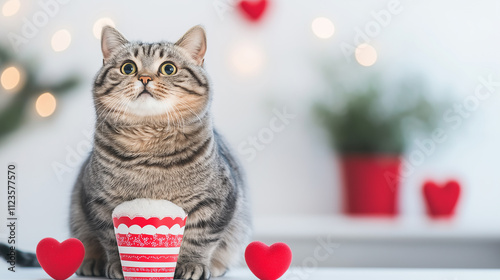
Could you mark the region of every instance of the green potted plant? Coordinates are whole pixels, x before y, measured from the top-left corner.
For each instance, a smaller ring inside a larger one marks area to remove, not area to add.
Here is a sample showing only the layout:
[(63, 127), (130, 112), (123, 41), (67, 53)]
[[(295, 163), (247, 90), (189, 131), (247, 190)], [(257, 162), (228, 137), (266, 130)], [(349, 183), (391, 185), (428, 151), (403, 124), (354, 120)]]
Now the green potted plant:
[(334, 97), (317, 103), (314, 107), (314, 112), (327, 134), (332, 148), (339, 154), (340, 172), (343, 181), (344, 207), (344, 213), (352, 215), (367, 215), (394, 216), (398, 214), (398, 202), (400, 171), (402, 162), (402, 156), (412, 140), (419, 135), (430, 133), (436, 123), (438, 113), (434, 106), (424, 97), (422, 88), (411, 83), (406, 83), (398, 89), (386, 90), (379, 81), (372, 81), (359, 84), (349, 89), (332, 84), (329, 88), (329, 95)]

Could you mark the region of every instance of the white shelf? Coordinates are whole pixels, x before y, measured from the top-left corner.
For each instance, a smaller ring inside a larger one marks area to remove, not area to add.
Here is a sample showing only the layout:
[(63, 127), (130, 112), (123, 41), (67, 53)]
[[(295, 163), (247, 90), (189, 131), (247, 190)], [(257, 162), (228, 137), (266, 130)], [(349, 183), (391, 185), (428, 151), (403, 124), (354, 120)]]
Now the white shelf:
[(347, 239), (392, 239), (463, 239), (500, 240), (500, 223), (495, 223), (477, 222), (477, 224), (465, 223), (455, 220), (439, 220), (435, 221), (430, 219), (412, 220), (399, 218), (391, 219), (337, 217), (325, 216), (283, 216), (279, 217), (259, 217), (254, 219), (255, 237), (312, 238), (319, 236), (331, 236), (332, 238)]

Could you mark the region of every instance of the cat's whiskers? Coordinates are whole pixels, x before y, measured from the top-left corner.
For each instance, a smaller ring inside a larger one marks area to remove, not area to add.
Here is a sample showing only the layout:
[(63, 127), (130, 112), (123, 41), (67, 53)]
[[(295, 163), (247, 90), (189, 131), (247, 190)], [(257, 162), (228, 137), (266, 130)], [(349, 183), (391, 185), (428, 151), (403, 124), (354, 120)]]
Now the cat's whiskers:
[(180, 116), (176, 113), (175, 112), (175, 105), (173, 104), (171, 104), (172, 114), (175, 118), (177, 123), (176, 127), (179, 128), (183, 127), (182, 126)]
[[(117, 123), (121, 117), (122, 117), (124, 113), (123, 111), (126, 107), (127, 103), (127, 100), (125, 99), (121, 101), (119, 105), (116, 109), (114, 113), (115, 113), (114, 118), (114, 122)], [(113, 119), (113, 116), (112, 117)]]
[(169, 107), (167, 111), (172, 117), (174, 122), (173, 123), (174, 125), (174, 129), (178, 127), (180, 127), (180, 123), (175, 113), (175, 112), (172, 111), (173, 107), (173, 105), (172, 104), (168, 104)]
[[(178, 97), (179, 98), (177, 101), (183, 105), (186, 106), (187, 111), (188, 109), (202, 124), (202, 121), (198, 114), (195, 113), (193, 108), (186, 102), (180, 99), (181, 98), (182, 94), (186, 94), (183, 92), (178, 90), (172, 89), (168, 89), (164, 84), (160, 83), (158, 83), (157, 87), (163, 90), (163, 92), (169, 93)], [(181, 116), (182, 116), (181, 112), (180, 111), (177, 107), (175, 107)], [(184, 120), (183, 118), (183, 122), (184, 124)]]
[(96, 127), (100, 127), (107, 118), (115, 106), (121, 102), (121, 100), (119, 99), (114, 99), (109, 105), (105, 105), (98, 114), (97, 113), (96, 119), (98, 122), (96, 126)]
[(121, 111), (121, 116), (125, 117), (126, 112), (125, 109), (129, 107), (129, 106), (132, 101), (132, 99), (128, 99), (126, 103), (126, 104)]
[[(177, 96), (181, 96), (187, 94), (186, 92), (173, 88), (168, 88), (164, 86), (162, 89), (171, 94)], [(194, 92), (196, 92), (195, 90)]]
[(96, 117), (100, 118), (103, 117), (105, 113), (107, 113), (112, 110), (112, 109), (116, 104), (120, 102), (120, 99), (118, 98), (114, 98), (108, 97), (110, 98), (107, 98), (112, 100), (107, 104), (102, 103), (100, 114)]
[[(114, 100), (112, 100), (110, 104), (103, 104), (104, 108), (103, 110), (98, 116), (97, 121), (101, 117), (107, 112), (106, 116), (97, 124), (97, 128), (98, 127), (108, 118), (111, 113), (116, 113), (119, 106), (123, 103), (123, 99), (121, 98), (116, 98), (115, 96)], [(132, 88), (133, 90), (133, 85), (129, 85), (120, 90), (115, 93), (120, 94), (125, 94), (131, 90)], [(108, 98), (112, 98), (111, 96)]]
[(167, 114), (168, 128), (168, 129), (172, 128), (170, 126), (170, 118), (171, 116), (169, 110), (167, 110)]
[(113, 103), (113, 104), (108, 111), (107, 115), (103, 118), (102, 122), (103, 122), (108, 119), (109, 116), (110, 118), (110, 114), (115, 113), (119, 106), (120, 107), (123, 102), (124, 101), (120, 98), (117, 98), (117, 102)]
[(128, 108), (130, 104), (130, 103), (134, 101), (133, 98), (134, 94), (130, 91), (126, 92), (124, 92), (124, 94), (125, 100), (120, 108), (118, 108), (117, 113), (116, 120), (117, 122), (119, 118), (125, 118), (126, 113), (127, 115), (126, 108)]
[(202, 121), (198, 114), (197, 114), (192, 110), (193, 108), (186, 102), (180, 99), (178, 99), (178, 102), (187, 107), (185, 108), (190, 111), (193, 115), (197, 117), (200, 123), (202, 123)]
[(179, 114), (178, 115), (180, 119), (182, 122), (182, 133), (184, 133), (184, 129), (185, 125), (184, 120), (182, 116), (182, 114), (178, 108), (176, 107), (178, 106), (173, 105), (174, 110), (178, 110), (177, 111)]

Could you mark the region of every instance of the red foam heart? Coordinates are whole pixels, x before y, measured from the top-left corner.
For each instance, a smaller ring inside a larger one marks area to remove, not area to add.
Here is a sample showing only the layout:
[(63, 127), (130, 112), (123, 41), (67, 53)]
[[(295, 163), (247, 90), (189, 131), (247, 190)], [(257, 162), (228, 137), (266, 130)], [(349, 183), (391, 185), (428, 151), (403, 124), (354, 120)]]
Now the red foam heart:
[(245, 251), (245, 259), (249, 268), (256, 277), (262, 280), (275, 280), (282, 276), (288, 269), (291, 263), (292, 257), (292, 253), (288, 245), (284, 243), (276, 243), (268, 247), (267, 245), (256, 240), (248, 245)]
[(460, 194), (460, 185), (456, 180), (451, 180), (440, 186), (432, 181), (425, 182), (423, 188), (423, 192), (425, 199), (427, 207), (427, 212), (431, 217), (438, 218), (446, 218), (451, 217), (454, 213)]
[(259, 20), (261, 18), (267, 8), (268, 2), (267, 0), (248, 1), (246, 0), (238, 3), (238, 7), (241, 12), (250, 20), (255, 22)]
[(38, 244), (36, 250), (36, 256), (41, 266), (46, 272), (50, 276), (56, 280), (63, 280), (68, 278), (73, 275), (82, 263), (85, 253), (84, 246), (80, 240), (73, 238), (68, 239), (61, 243), (59, 243), (55, 238), (43, 238)]

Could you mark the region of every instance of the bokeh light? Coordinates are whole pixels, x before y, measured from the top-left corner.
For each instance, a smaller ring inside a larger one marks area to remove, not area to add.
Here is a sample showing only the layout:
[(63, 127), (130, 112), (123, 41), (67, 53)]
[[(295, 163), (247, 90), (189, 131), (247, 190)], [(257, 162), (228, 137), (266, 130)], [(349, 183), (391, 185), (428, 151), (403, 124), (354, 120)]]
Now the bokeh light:
[(51, 93), (47, 92), (42, 94), (37, 98), (36, 103), (36, 110), (38, 114), (42, 117), (47, 117), (53, 114), (56, 108), (56, 99)]
[(109, 18), (103, 17), (105, 18), (101, 18), (96, 21), (93, 26), (93, 32), (94, 36), (98, 39), (101, 39), (101, 32), (103, 27), (107, 25), (114, 27), (115, 27), (115, 23)]
[(69, 46), (71, 42), (71, 35), (69, 31), (65, 29), (62, 29), (58, 31), (52, 36), (51, 44), (54, 51), (58, 52), (66, 50)]
[(320, 38), (325, 39), (329, 38), (334, 34), (335, 30), (334, 23), (333, 25), (332, 21), (327, 18), (323, 17), (319, 17), (314, 19), (311, 25), (312, 30), (315, 35)]
[(19, 70), (15, 67), (13, 66), (5, 69), (2, 73), (0, 78), (0, 82), (2, 86), (5, 90), (11, 90), (17, 87), (19, 84), (21, 80), (21, 74)]
[(355, 52), (355, 56), (357, 61), (360, 65), (368, 67), (368, 66), (372, 66), (377, 60), (378, 55), (377, 54), (377, 50), (376, 52), (375, 48), (370, 45), (366, 44), (361, 44), (356, 48)]
[(16, 14), (19, 11), (20, 7), (20, 1), (18, 0), (8, 0), (10, 1), (6, 1), (2, 7), (2, 14), (6, 17), (12, 16)]
[(249, 76), (254, 75), (260, 72), (264, 66), (265, 60), (265, 54), (263, 50), (260, 46), (250, 43), (241, 43), (234, 48), (231, 53), (231, 63), (234, 68), (241, 74)]

